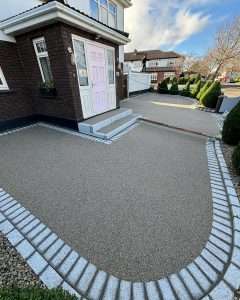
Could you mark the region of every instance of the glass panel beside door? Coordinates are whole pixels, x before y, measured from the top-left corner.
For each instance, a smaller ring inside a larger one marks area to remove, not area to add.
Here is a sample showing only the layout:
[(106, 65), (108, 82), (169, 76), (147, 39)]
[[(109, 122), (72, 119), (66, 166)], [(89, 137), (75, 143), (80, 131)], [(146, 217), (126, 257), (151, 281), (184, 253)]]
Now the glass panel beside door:
[(79, 79), (80, 86), (88, 86), (89, 81), (88, 78), (88, 73), (87, 68), (85, 51), (84, 42), (77, 40), (74, 41), (74, 42), (76, 53), (76, 63)]

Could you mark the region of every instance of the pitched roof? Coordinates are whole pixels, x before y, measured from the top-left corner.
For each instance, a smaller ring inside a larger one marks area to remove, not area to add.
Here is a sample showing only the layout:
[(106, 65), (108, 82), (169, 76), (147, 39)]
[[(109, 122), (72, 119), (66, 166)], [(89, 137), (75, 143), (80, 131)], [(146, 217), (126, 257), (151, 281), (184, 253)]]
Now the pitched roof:
[[(53, 0), (52, 0), (48, 2), (51, 2), (54, 1), (59, 2), (63, 5), (74, 11), (79, 13), (80, 14), (85, 16), (92, 20), (96, 21), (96, 22), (109, 28), (121, 34), (126, 37), (129, 37), (129, 33), (125, 32), (115, 28), (111, 27), (96, 19), (81, 11), (67, 4), (62, 2), (63, 1)], [(49, 3), (47, 2), (41, 4), (29, 9), (15, 15), (7, 18), (3, 20), (0, 20), (0, 24), (1, 23), (5, 21), (9, 20), (13, 18), (21, 15), (27, 12), (32, 11), (40, 7), (44, 6), (48, 4)]]
[(140, 51), (130, 52), (124, 54), (125, 60), (126, 61), (135, 61), (142, 60), (146, 57), (147, 60), (162, 59), (175, 58), (179, 58), (183, 57), (183, 56), (173, 51), (169, 51), (153, 50), (148, 50), (144, 51)]

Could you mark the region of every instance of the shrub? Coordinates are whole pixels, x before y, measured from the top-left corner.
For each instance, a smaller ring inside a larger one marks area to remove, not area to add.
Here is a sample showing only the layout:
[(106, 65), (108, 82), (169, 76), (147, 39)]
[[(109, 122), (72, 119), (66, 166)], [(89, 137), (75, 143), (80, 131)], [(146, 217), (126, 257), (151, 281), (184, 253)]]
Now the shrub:
[(240, 143), (235, 149), (232, 156), (232, 162), (235, 169), (238, 175), (240, 175)]
[(202, 88), (200, 90), (196, 97), (199, 101), (201, 97), (210, 86), (212, 83), (212, 82), (213, 81), (210, 80), (206, 81)]
[(52, 289), (52, 290), (37, 288), (16, 288), (12, 287), (14, 288), (6, 288), (0, 289), (0, 300), (61, 300), (77, 300), (77, 296), (72, 296), (68, 293), (64, 291), (61, 289)]
[(201, 76), (202, 75), (198, 74), (195, 79), (194, 84), (196, 84), (200, 81), (199, 80), (201, 81)]
[(197, 80), (199, 81), (195, 84), (195, 86), (192, 91), (192, 95), (195, 99), (196, 97), (200, 91), (201, 87), (201, 80)]
[(186, 77), (180, 77), (178, 80), (178, 84), (181, 85), (186, 84), (188, 80)]
[(158, 86), (158, 92), (163, 94), (167, 94), (168, 92), (168, 88), (169, 78), (167, 78), (163, 80)]
[(232, 145), (237, 145), (240, 141), (240, 101), (237, 106), (229, 113), (224, 123), (222, 135), (222, 138), (225, 143)]
[(218, 102), (218, 98), (221, 94), (221, 85), (219, 81), (216, 81), (211, 84), (211, 85), (202, 95), (200, 99), (201, 105), (202, 103), (205, 107), (212, 108), (216, 108), (217, 102)]
[(190, 97), (191, 96), (190, 87), (191, 81), (189, 80), (184, 88), (181, 93), (182, 96)]
[(169, 93), (173, 95), (177, 95), (178, 93), (178, 84), (176, 79), (175, 81), (173, 81), (170, 90), (169, 88)]

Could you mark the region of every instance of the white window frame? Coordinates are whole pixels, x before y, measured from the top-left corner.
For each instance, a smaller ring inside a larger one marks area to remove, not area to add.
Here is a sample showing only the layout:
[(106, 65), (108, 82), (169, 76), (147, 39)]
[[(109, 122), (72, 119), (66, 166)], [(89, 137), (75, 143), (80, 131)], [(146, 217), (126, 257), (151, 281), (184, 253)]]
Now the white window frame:
[(156, 71), (155, 73), (151, 73), (151, 81), (157, 81), (158, 79), (158, 74)]
[(37, 43), (40, 42), (44, 42), (46, 46), (46, 42), (44, 37), (40, 37), (40, 38), (33, 39), (33, 43), (35, 52), (37, 59), (39, 67), (43, 82), (45, 83), (46, 81), (42, 67), (41, 63), (40, 58), (47, 57), (49, 58), (48, 51), (46, 51), (39, 53), (37, 49)]
[(0, 67), (0, 78), (2, 82), (2, 84), (0, 84), (0, 91), (5, 90), (9, 90), (9, 88), (5, 77), (2, 70), (1, 65)]
[[(108, 17), (107, 24), (105, 25), (109, 25), (109, 17), (110, 13), (112, 16), (112, 14), (109, 9), (109, 2), (111, 2), (111, 4), (116, 6), (115, 21), (115, 27), (113, 27), (117, 29), (117, 13), (118, 9), (117, 5), (114, 1), (110, 0), (107, 0), (107, 19)], [(101, 23), (102, 22), (101, 7), (102, 6), (100, 2), (100, 0), (92, 0), (95, 1), (98, 5), (98, 19)], [(91, 12), (90, 13), (91, 15)]]

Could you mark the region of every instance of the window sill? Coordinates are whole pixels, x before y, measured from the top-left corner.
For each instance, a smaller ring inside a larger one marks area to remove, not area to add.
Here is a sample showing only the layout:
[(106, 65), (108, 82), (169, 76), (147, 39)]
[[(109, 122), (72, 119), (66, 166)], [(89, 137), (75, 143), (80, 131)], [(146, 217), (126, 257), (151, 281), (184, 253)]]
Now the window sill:
[(7, 89), (5, 90), (0, 90), (0, 97), (2, 95), (11, 94), (15, 92), (16, 91), (12, 90)]

